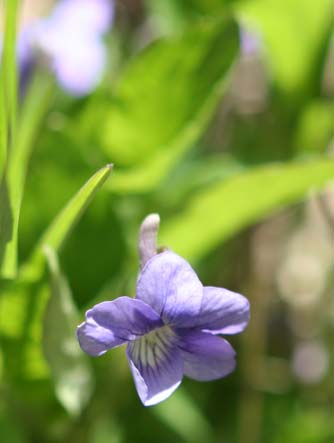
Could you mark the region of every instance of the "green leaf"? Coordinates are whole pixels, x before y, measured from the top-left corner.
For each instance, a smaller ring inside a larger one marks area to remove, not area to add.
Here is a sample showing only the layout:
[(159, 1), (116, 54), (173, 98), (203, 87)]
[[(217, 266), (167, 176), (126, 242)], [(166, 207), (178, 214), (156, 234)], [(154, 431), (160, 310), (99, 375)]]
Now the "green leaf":
[(305, 163), (276, 164), (258, 167), (237, 175), (199, 193), (193, 198), (185, 209), (166, 223), (162, 223), (161, 234), (161, 243), (170, 247), (182, 255), (192, 260), (201, 258), (215, 247), (244, 228), (260, 220), (273, 212), (299, 200), (312, 189), (318, 189), (325, 185), (329, 180), (334, 179), (334, 161), (329, 158)]
[(324, 154), (329, 147), (333, 136), (333, 126), (334, 102), (327, 100), (318, 100), (311, 101), (307, 106), (304, 106), (295, 133), (295, 146), (299, 155), (305, 155)]
[(18, 0), (8, 1), (4, 1), (5, 23), (5, 28), (3, 50), (0, 54), (1, 61), (0, 74), (0, 265), (3, 252), (3, 242), (8, 241), (7, 225), (11, 222), (11, 211), (9, 202), (6, 195), (7, 190), (3, 189), (3, 185), (5, 180), (4, 176), (9, 149), (9, 141), (15, 136), (17, 97), (16, 46), (16, 24)]
[(52, 90), (49, 78), (36, 76), (33, 81), (25, 98), (13, 144), (8, 156), (5, 170), (0, 186), (0, 274), (6, 278), (12, 278), (16, 275), (17, 267), (17, 251), (19, 219), (27, 169), (35, 138), (39, 129), (49, 103), (50, 95)]
[(91, 395), (93, 387), (93, 375), (89, 364), (89, 360), (80, 348), (75, 336), (75, 331), (79, 321), (79, 315), (73, 301), (70, 289), (65, 277), (62, 273), (59, 267), (58, 258), (54, 250), (50, 248), (45, 248), (45, 252), (51, 276), (51, 292), (45, 312), (44, 317), (43, 340), (44, 353), (49, 365), (54, 382), (56, 394), (59, 400), (68, 412), (74, 415), (78, 415), (86, 405)]
[[(42, 354), (41, 342), (42, 338), (42, 321), (48, 299), (48, 294), (40, 284), (43, 274), (45, 261), (43, 251), (46, 245), (57, 252), (69, 233), (77, 223), (91, 201), (108, 177), (113, 165), (107, 165), (92, 176), (59, 214), (42, 237), (34, 252), (19, 274), (18, 279), (13, 282), (8, 282), (0, 298), (0, 338), (6, 338), (3, 344), (12, 343), (9, 349), (5, 348), (4, 357), (4, 365), (7, 377), (42, 378), (48, 377), (48, 369)], [(23, 364), (17, 365), (18, 361)]]
[(43, 250), (44, 246), (48, 246), (57, 251), (59, 250), (69, 234), (79, 220), (90, 203), (109, 176), (114, 165), (108, 164), (95, 173), (83, 186), (78, 192), (63, 209), (54, 220), (42, 236), (29, 261), (24, 267), (22, 271), (23, 275), (31, 279), (39, 278), (43, 264)]
[(0, 177), (1, 179), (7, 153), (8, 141), (8, 132), (12, 138), (15, 133), (17, 105), (17, 75), (16, 52), (16, 26), (18, 6), (18, 0), (4, 0), (5, 24), (5, 28), (3, 50), (0, 54), (1, 59), (0, 80)]
[(296, 92), (305, 93), (314, 74), (319, 78), (322, 67), (320, 61), (332, 31), (332, 0), (323, 0), (319, 2), (300, 0), (256, 0), (249, 2), (239, 2), (236, 7), (245, 23), (261, 32), (265, 47), (265, 53), (271, 72), (282, 91), (286, 93)]
[[(6, 253), (5, 248), (6, 243), (11, 241), (12, 233), (13, 218), (10, 198), (8, 195), (6, 172), (6, 168), (8, 164), (8, 157), (10, 153), (14, 148), (8, 144), (15, 138), (17, 99), (16, 44), (16, 25), (18, 0), (4, 1), (5, 23), (5, 28), (3, 50), (0, 54), (1, 61), (0, 78), (0, 276), (1, 274), (1, 264), (3, 256)], [(13, 274), (10, 269), (9, 274)]]
[(7, 131), (8, 127), (7, 124), (7, 118), (6, 105), (4, 91), (4, 83), (1, 77), (1, 71), (0, 74), (0, 180), (2, 180), (3, 172), (4, 171), (7, 158), (7, 140), (8, 136)]
[(4, 52), (3, 56), (4, 62), (4, 70), (6, 90), (8, 111), (9, 111), (9, 125), (10, 135), (13, 137), (15, 133), (16, 124), (17, 102), (17, 74), (16, 51), (16, 36), (17, 20), (19, 1), (17, 0), (5, 0), (6, 14), (6, 23), (4, 47)]
[(184, 28), (189, 21), (199, 19), (199, 17), (210, 16), (214, 17), (221, 16), (226, 12), (227, 12), (233, 2), (238, 0), (146, 0), (147, 6), (150, 12), (151, 20), (155, 31), (164, 34), (175, 32), (176, 30)]
[(60, 213), (43, 235), (40, 241), (40, 245), (47, 245), (57, 250), (59, 249), (71, 231), (93, 199), (98, 191), (106, 181), (110, 174), (113, 167), (113, 164), (108, 164), (95, 173), (85, 184)]
[[(165, 168), (199, 137), (207, 124), (225, 88), (227, 75), (238, 52), (238, 29), (235, 22), (230, 19), (222, 21), (208, 21), (192, 27), (182, 34), (156, 41), (136, 57), (123, 75), (110, 109), (106, 116), (106, 124), (102, 134), (103, 144), (111, 159), (119, 164), (130, 166), (137, 165), (130, 173), (116, 174), (114, 186), (124, 190), (129, 187), (144, 186), (146, 178), (153, 183)], [(146, 172), (146, 165), (150, 172)]]
[(3, 358), (4, 380), (32, 379), (40, 379), (49, 377), (49, 370), (42, 353), (41, 343), (42, 329), (42, 324), (41, 320), (44, 314), (48, 293), (40, 283), (27, 284), (18, 279), (13, 281), (7, 281), (2, 287), (0, 302), (0, 342), (3, 349)]
[(181, 206), (183, 202), (187, 199), (189, 195), (233, 175), (239, 172), (245, 168), (244, 166), (231, 156), (224, 154), (214, 154), (209, 156), (183, 162), (177, 167), (173, 171), (162, 184), (154, 193), (162, 204), (167, 203), (168, 207), (173, 207)]

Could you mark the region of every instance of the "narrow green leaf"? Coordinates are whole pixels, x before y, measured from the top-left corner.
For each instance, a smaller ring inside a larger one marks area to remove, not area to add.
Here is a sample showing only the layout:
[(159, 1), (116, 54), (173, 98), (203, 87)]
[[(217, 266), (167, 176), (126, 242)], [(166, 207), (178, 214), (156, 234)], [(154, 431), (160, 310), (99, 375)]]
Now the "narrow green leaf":
[(184, 201), (186, 201), (187, 197), (195, 192), (238, 173), (246, 168), (234, 158), (226, 154), (215, 154), (205, 157), (198, 158), (191, 160), (187, 159), (187, 161), (180, 164), (167, 178), (158, 189), (155, 189), (155, 194), (159, 195), (159, 199), (162, 203), (167, 202), (169, 207), (173, 207), (181, 206)]
[(33, 81), (25, 98), (19, 121), (14, 143), (9, 153), (6, 166), (0, 187), (0, 274), (6, 278), (12, 278), (16, 275), (17, 265), (17, 253), (18, 229), (21, 205), (24, 189), (27, 168), (35, 138), (45, 115), (46, 110), (49, 104), (50, 96), (52, 89), (52, 84), (49, 78), (36, 76)]
[(334, 161), (330, 159), (322, 159), (306, 163), (277, 164), (258, 167), (235, 176), (197, 194), (183, 211), (166, 223), (162, 223), (161, 232), (161, 243), (170, 247), (182, 255), (192, 260), (201, 258), (220, 243), (229, 238), (245, 227), (257, 222), (274, 211), (298, 201), (311, 189), (318, 189), (325, 185), (329, 180), (334, 179)]
[(68, 203), (62, 210), (43, 234), (30, 259), (26, 265), (22, 268), (22, 274), (26, 277), (34, 279), (39, 278), (43, 264), (43, 250), (44, 246), (48, 246), (57, 251), (59, 250), (69, 234), (79, 220), (98, 191), (102, 186), (110, 175), (113, 165), (109, 164), (95, 173), (82, 187), (78, 192)]
[(67, 237), (90, 203), (109, 176), (113, 166), (112, 164), (108, 164), (93, 175), (71, 200), (55, 219), (54, 221), (46, 231), (40, 241), (40, 245), (47, 245), (57, 250), (59, 249)]
[(8, 134), (12, 140), (15, 134), (17, 106), (17, 75), (16, 52), (16, 28), (18, 5), (18, 0), (4, 0), (3, 4), (4, 8), (5, 23), (5, 27), (3, 47), (0, 55), (1, 59), (0, 78), (0, 178), (1, 178), (8, 148)]
[(44, 354), (48, 362), (55, 386), (55, 391), (59, 400), (68, 412), (74, 415), (78, 415), (86, 405), (91, 395), (93, 387), (93, 376), (89, 362), (85, 355), (81, 350), (75, 336), (75, 331), (79, 321), (79, 316), (73, 300), (69, 286), (59, 267), (58, 258), (54, 250), (50, 248), (45, 248), (46, 257), (51, 276), (51, 292), (44, 316), (43, 341)]
[[(11, 377), (42, 378), (48, 377), (48, 368), (43, 357), (41, 344), (42, 338), (42, 321), (49, 295), (40, 284), (44, 269), (44, 256), (43, 251), (46, 245), (57, 252), (70, 232), (83, 214), (92, 199), (108, 177), (113, 165), (107, 165), (92, 176), (65, 207), (47, 230), (36, 247), (34, 252), (27, 263), (22, 268), (16, 281), (8, 283), (0, 298), (0, 336), (8, 338), (12, 341), (11, 352), (4, 352), (4, 366), (9, 369), (6, 375)], [(23, 363), (17, 367), (16, 363), (18, 360)]]
[(4, 1), (5, 29), (3, 49), (0, 53), (1, 66), (0, 67), (0, 276), (1, 274), (1, 264), (2, 258), (5, 253), (4, 249), (6, 243), (10, 241), (12, 235), (11, 231), (12, 223), (12, 210), (6, 182), (6, 168), (9, 152), (9, 142), (14, 140), (15, 136), (16, 119), (17, 97), (16, 38), (16, 23), (18, 4), (18, 0)]
[[(7, 119), (6, 106), (4, 92), (4, 83), (0, 77), (0, 180), (2, 180), (3, 170), (4, 172), (7, 156)], [(1, 78), (1, 73), (0, 76)]]
[[(134, 188), (138, 185), (143, 187), (146, 179), (154, 181), (163, 168), (178, 156), (197, 139), (207, 124), (225, 88), (227, 75), (237, 54), (239, 41), (237, 25), (232, 19), (208, 21), (189, 28), (183, 34), (156, 41), (136, 57), (123, 75), (106, 118), (106, 128), (102, 131), (103, 145), (114, 162), (128, 166), (137, 166), (122, 178), (121, 173), (115, 174), (115, 188), (129, 188), (128, 179), (134, 173), (130, 186)], [(151, 172), (145, 176), (146, 165)]]
[(10, 136), (14, 139), (15, 135), (17, 111), (17, 74), (16, 51), (16, 34), (18, 9), (19, 1), (17, 0), (5, 0), (6, 12), (6, 22), (4, 48), (4, 68), (7, 99), (7, 104), (9, 112), (9, 130)]
[(42, 320), (48, 294), (44, 285), (34, 282), (31, 284), (18, 279), (13, 281), (7, 281), (2, 287), (0, 302), (0, 340), (3, 351), (4, 379), (9, 380), (28, 379), (32, 378), (37, 379), (45, 378), (49, 377), (49, 370), (41, 351)]

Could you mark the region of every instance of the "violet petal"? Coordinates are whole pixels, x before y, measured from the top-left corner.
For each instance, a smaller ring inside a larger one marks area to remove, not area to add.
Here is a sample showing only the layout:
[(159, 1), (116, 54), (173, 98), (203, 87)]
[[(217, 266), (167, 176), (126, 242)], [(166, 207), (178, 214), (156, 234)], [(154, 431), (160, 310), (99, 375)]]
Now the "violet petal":
[(223, 288), (213, 287), (203, 287), (203, 296), (201, 310), (198, 316), (195, 320), (192, 326), (214, 334), (235, 334), (244, 330), (248, 323), (250, 312), (249, 303), (247, 299), (242, 295)]
[(187, 261), (171, 251), (166, 251), (152, 257), (146, 264), (141, 272), (138, 280), (136, 298), (142, 300), (153, 308), (162, 318), (166, 324), (185, 327), (192, 324), (195, 317), (199, 314), (202, 300), (203, 287), (196, 274)]
[(80, 346), (84, 352), (90, 355), (95, 356), (99, 356), (104, 354), (110, 349), (121, 345), (125, 343), (126, 341), (117, 337), (112, 331), (99, 325), (91, 318), (90, 318), (78, 326), (76, 333)]
[(109, 349), (130, 340), (133, 340), (163, 325), (161, 319), (153, 309), (140, 300), (133, 299), (128, 297), (120, 297), (112, 301), (107, 301), (96, 305), (86, 313), (86, 321), (78, 327), (77, 335), (81, 346), (87, 353), (94, 355), (99, 355), (105, 352)]
[(179, 346), (184, 362), (184, 374), (193, 379), (200, 381), (206, 381), (218, 379), (227, 375), (233, 371), (236, 365), (235, 358), (236, 353), (230, 344), (225, 340), (208, 333), (197, 331), (179, 330), (180, 340)]
[(133, 340), (157, 328), (162, 326), (162, 322), (160, 318), (152, 308), (142, 301), (127, 297), (120, 297), (112, 301), (108, 301), (97, 304), (92, 309), (87, 312), (86, 317), (87, 319), (92, 318), (101, 326), (113, 331), (119, 337), (126, 340)]
[(164, 327), (153, 332), (135, 341), (128, 344), (127, 351), (127, 355), (137, 391), (142, 403), (146, 406), (154, 405), (164, 400), (172, 394), (181, 383), (183, 374), (183, 362), (181, 357), (181, 353), (175, 342), (176, 336), (168, 327)]

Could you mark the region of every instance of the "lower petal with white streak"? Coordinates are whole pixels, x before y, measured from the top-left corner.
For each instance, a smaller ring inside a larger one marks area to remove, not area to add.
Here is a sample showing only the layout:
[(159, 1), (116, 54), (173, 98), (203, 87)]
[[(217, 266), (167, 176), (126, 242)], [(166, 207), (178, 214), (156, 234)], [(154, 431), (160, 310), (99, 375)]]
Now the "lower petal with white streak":
[(128, 344), (127, 351), (127, 355), (139, 397), (145, 406), (154, 405), (164, 400), (174, 392), (182, 381), (183, 369), (183, 362), (180, 351), (177, 346), (177, 337), (169, 327), (165, 326), (149, 333), (137, 340)]

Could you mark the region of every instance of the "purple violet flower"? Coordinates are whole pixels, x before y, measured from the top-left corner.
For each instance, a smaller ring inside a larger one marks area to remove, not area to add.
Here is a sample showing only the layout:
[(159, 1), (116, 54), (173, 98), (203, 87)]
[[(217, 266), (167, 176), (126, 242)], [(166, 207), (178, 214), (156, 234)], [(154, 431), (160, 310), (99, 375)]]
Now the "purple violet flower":
[(18, 39), (18, 54), (20, 67), (24, 73), (25, 66), (35, 64), (39, 59), (45, 60), (55, 75), (58, 82), (62, 88), (72, 95), (77, 96), (85, 95), (95, 89), (101, 79), (106, 66), (106, 50), (103, 40), (103, 34), (109, 29), (113, 16), (113, 1), (107, 0), (63, 0), (57, 3), (50, 16), (32, 23), (27, 27), (23, 29)]
[(245, 56), (252, 56), (257, 54), (261, 49), (262, 43), (260, 35), (256, 33), (256, 32), (252, 30), (252, 31), (245, 27), (241, 27), (240, 35), (240, 39), (241, 53)]
[[(87, 353), (93, 356), (100, 356), (110, 349), (127, 343), (127, 356), (139, 397), (145, 406), (153, 405), (162, 401), (171, 395), (180, 384), (184, 375), (196, 380), (205, 381), (221, 378), (232, 372), (235, 367), (235, 351), (225, 339), (217, 336), (221, 334), (235, 334), (244, 330), (249, 320), (249, 301), (241, 295), (222, 288), (214, 287), (203, 287), (195, 272), (187, 261), (168, 250), (145, 258), (138, 280), (135, 298), (123, 297), (97, 304), (86, 313), (86, 320), (77, 328), (77, 335), (81, 348)], [(146, 241), (146, 250), (150, 250), (150, 244)]]

